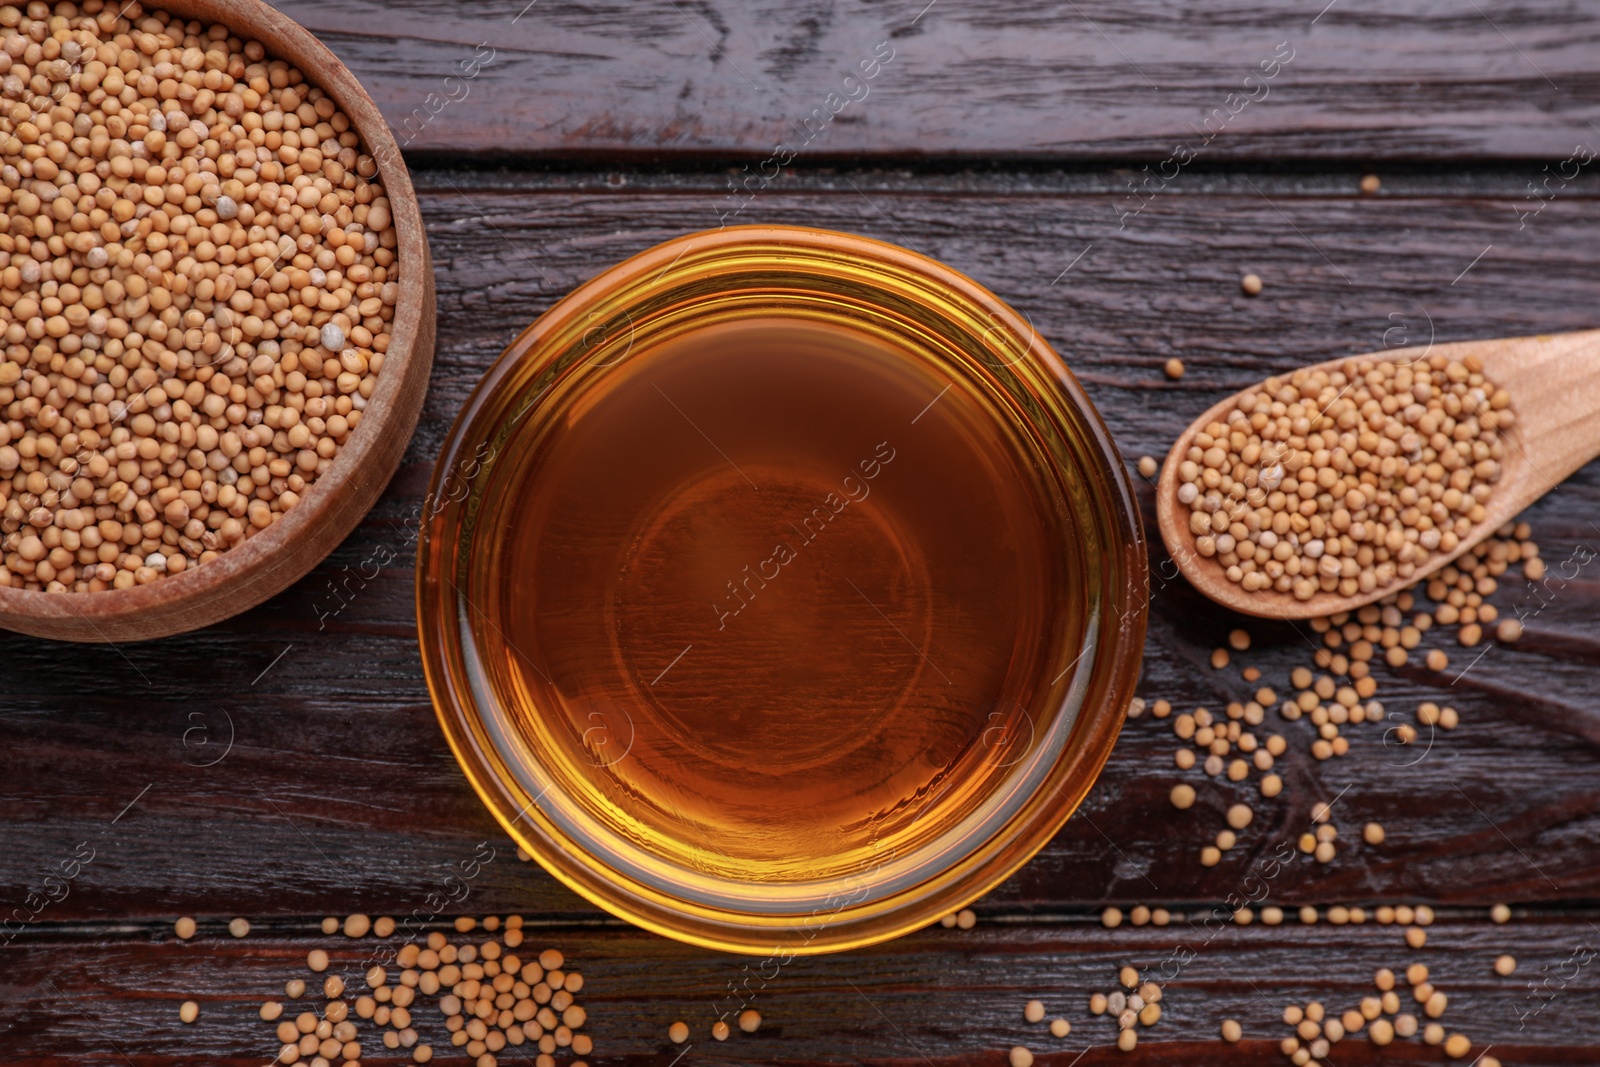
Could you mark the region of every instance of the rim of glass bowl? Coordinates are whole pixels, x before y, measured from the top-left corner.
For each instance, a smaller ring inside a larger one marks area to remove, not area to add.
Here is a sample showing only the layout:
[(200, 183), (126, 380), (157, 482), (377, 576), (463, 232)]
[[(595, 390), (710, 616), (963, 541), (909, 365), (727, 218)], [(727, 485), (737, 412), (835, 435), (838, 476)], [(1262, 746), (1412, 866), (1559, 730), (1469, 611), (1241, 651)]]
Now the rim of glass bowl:
[[(919, 253), (864, 237), (805, 227), (741, 226), (684, 235), (639, 253), (581, 285), (543, 314), (509, 345), (469, 397), (443, 445), (420, 520), (416, 584), (419, 636), (427, 681), (444, 735), (472, 786), (503, 828), (553, 876), (593, 903), (648, 930), (707, 947), (744, 953), (811, 954), (873, 944), (926, 926), (988, 893), (1040, 850), (1076, 809), (1110, 754), (1139, 674), (1147, 603), (1145, 539), (1126, 470), (1104, 424), (1064, 362), (1018, 313), (975, 281)], [(1064, 492), (1076, 489), (1090, 608), (1083, 647), (1060, 652), (1074, 674), (1064, 687), (1061, 737), (1023, 757), (1022, 797), (1004, 819), (942, 865), (891, 858), (870, 872), (793, 888), (723, 882), (726, 899), (685, 899), (590, 853), (538, 805), (542, 796), (518, 782), (499, 753), (474, 699), (470, 610), (463, 593), (474, 519), (496, 454), (518, 419), (550, 416), (583, 384), (628, 358), (636, 329), (668, 310), (725, 290), (727, 282), (776, 276), (788, 286), (806, 285), (890, 317), (944, 343), (954, 374), (980, 375), (1049, 458)], [(739, 897), (763, 900), (788, 893), (780, 907), (757, 911), (737, 907)]]

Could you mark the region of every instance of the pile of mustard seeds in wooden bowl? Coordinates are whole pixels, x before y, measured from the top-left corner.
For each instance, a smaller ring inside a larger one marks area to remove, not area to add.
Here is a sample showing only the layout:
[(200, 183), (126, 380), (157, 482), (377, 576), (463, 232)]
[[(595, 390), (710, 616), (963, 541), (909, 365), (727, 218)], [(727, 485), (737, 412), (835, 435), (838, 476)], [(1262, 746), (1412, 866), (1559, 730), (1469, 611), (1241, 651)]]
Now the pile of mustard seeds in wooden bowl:
[(0, 7), (0, 625), (48, 636), (85, 640), (138, 639), (191, 629), (245, 609), (291, 583), (343, 539), (388, 481), (415, 423), (431, 357), (433, 283), (415, 198), (387, 127), (347, 70), (302, 28), (255, 0), (176, 4), (186, 13), (88, 0)]

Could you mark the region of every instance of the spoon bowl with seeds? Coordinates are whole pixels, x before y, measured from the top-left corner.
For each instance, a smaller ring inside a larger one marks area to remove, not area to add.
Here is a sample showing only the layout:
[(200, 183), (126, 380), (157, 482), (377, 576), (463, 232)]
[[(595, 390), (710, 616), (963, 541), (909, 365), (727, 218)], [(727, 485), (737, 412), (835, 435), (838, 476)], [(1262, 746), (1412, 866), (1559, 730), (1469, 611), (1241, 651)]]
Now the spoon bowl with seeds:
[(1339, 358), (1268, 379), (1222, 400), (1180, 434), (1163, 466), (1157, 488), (1158, 526), (1174, 562), (1201, 593), (1236, 611), (1265, 618), (1304, 619), (1350, 611), (1416, 583), (1464, 554), (1600, 452), (1600, 331), (1432, 345), (1418, 357), (1399, 350)]

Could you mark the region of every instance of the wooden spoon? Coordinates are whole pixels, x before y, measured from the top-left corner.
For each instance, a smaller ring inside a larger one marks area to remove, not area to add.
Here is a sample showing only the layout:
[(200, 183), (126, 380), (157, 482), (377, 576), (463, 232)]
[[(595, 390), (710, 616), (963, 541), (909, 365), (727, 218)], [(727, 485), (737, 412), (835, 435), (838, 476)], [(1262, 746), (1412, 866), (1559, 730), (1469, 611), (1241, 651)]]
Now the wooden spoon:
[[(1199, 555), (1188, 522), (1189, 508), (1177, 501), (1179, 466), (1196, 433), (1231, 409), (1237, 396), (1217, 404), (1192, 423), (1176, 441), (1165, 462), (1157, 489), (1157, 514), (1161, 534), (1172, 558), (1193, 586), (1212, 599), (1239, 612), (1267, 618), (1304, 619), (1353, 610), (1420, 581), (1495, 532), (1549, 490), (1600, 453), (1600, 329), (1576, 333), (1434, 345), (1427, 354), (1461, 360), (1474, 355), (1482, 362), (1486, 378), (1508, 391), (1516, 420), (1507, 435), (1501, 474), (1485, 504), (1487, 514), (1450, 553), (1435, 552), (1411, 577), (1351, 598), (1321, 591), (1306, 601), (1276, 590), (1247, 591), (1227, 578), (1218, 562)], [(1333, 360), (1317, 365), (1331, 370), (1351, 359), (1397, 360), (1402, 353), (1390, 351)]]

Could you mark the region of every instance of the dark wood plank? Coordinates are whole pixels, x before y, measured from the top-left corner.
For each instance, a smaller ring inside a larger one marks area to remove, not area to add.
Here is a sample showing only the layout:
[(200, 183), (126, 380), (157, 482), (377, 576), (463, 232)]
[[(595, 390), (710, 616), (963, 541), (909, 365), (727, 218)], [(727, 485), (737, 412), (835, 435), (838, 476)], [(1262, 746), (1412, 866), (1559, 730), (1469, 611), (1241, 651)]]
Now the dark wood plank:
[[(513, 178), (436, 173), (421, 181), (439, 282), (439, 348), (431, 394), (407, 464), (366, 523), (314, 574), (260, 609), (199, 634), (123, 648), (82, 647), (0, 636), (0, 736), (5, 737), (7, 817), (0, 824), (0, 903), (14, 909), (83, 841), (97, 856), (39, 921), (119, 920), (182, 915), (306, 916), (345, 908), (410, 915), (479, 841), (502, 850), (474, 883), (475, 906), (571, 920), (599, 914), (532, 867), (516, 864), (440, 742), (416, 657), (409, 568), (395, 563), (366, 584), (349, 576), (386, 545), (404, 559), (430, 459), (466, 393), (508, 338), (554, 299), (603, 265), (704, 222), (720, 190), (702, 178)], [(1600, 266), (1600, 230), (1593, 192), (1573, 192), (1517, 231), (1518, 182), (1509, 176), (1483, 178), (1469, 197), (1414, 182), (1379, 200), (1335, 195), (1327, 184), (1262, 174), (1216, 179), (1199, 195), (1163, 195), (1118, 231), (1114, 178), (1052, 175), (992, 179), (859, 173), (817, 176), (755, 198), (747, 217), (855, 230), (909, 244), (974, 275), (1028, 314), (1078, 372), (1129, 456), (1160, 454), (1181, 425), (1226, 392), (1295, 364), (1378, 347), (1403, 315), (1420, 343), (1429, 316), (1440, 341), (1593, 326), (1592, 280)], [(1192, 860), (1237, 787), (1205, 786), (1197, 811), (1170, 818), (1172, 734), (1150, 718), (1132, 724), (1086, 806), (1043, 854), (983, 905), (992, 917), (1041, 915), (1108, 902), (1218, 902), (1235, 892), (1254, 862), (1303, 829), (1308, 807), (1347, 788), (1337, 818), (1348, 842), (1368, 818), (1389, 828), (1385, 847), (1349, 846), (1333, 864), (1273, 885), (1283, 903), (1417, 899), (1484, 905), (1496, 899), (1570, 901), (1600, 898), (1600, 806), (1593, 779), (1600, 710), (1591, 680), (1600, 644), (1599, 588), (1590, 567), (1539, 612), (1518, 650), (1497, 650), (1455, 684), (1415, 667), (1382, 679), (1381, 697), (1408, 714), (1420, 699), (1448, 699), (1464, 722), (1414, 767), (1397, 767), (1376, 726), (1355, 732), (1351, 756), (1319, 765), (1308, 758), (1306, 722), (1287, 724), (1286, 794), (1269, 805), (1221, 866), (1205, 871)], [(1182, 584), (1156, 585), (1143, 692), (1183, 707), (1212, 706), (1246, 688), (1202, 663), (1233, 621), (1206, 610)], [(1591, 465), (1532, 509), (1531, 520), (1551, 562), (1600, 537), (1600, 465)], [(1294, 629), (1258, 626), (1251, 658), (1275, 685), (1311, 651)], [(1268, 282), (1259, 299), (1240, 296), (1236, 278), (1248, 268)], [(1159, 375), (1161, 361), (1177, 353), (1191, 368), (1178, 384)], [(1508, 585), (1495, 599), (1506, 607), (1525, 594)], [(348, 605), (325, 619), (343, 582)]]
[[(1200, 919), (1173, 927), (1106, 931), (1087, 921), (926, 931), (868, 951), (775, 963), (716, 955), (630, 929), (532, 931), (528, 943), (558, 947), (584, 978), (595, 1064), (664, 1067), (674, 1062), (736, 1064), (1002, 1065), (1011, 1046), (1026, 1043), (1053, 1067), (1144, 1062), (1200, 1067), (1222, 1061), (1267, 1067), (1286, 1063), (1276, 1044), (1291, 1031), (1280, 1019), (1284, 1005), (1316, 1000), (1341, 1013), (1373, 994), (1374, 971), (1422, 962), (1450, 1002), (1441, 1022), (1473, 1039), (1473, 1057), (1486, 1050), (1511, 1064), (1588, 1064), (1600, 1039), (1600, 990), (1591, 961), (1600, 939), (1584, 918), (1549, 916), (1494, 927), (1480, 913), (1434, 924), (1426, 950), (1410, 951), (1394, 927), (1206, 927)], [(134, 929), (113, 940), (96, 933), (42, 932), (7, 948), (0, 983), (7, 1001), (6, 1061), (50, 1067), (103, 1063), (260, 1066), (277, 1051), (272, 1026), (257, 1017), (261, 1000), (278, 998), (287, 978), (314, 978), (303, 962), (309, 948), (330, 948), (336, 969), (356, 985), (377, 942), (351, 942), (304, 932), (259, 930), (238, 942), (216, 928), (182, 944), (166, 929)], [(1163, 983), (1162, 1020), (1140, 1033), (1139, 1058), (1116, 1050), (1114, 1021), (1088, 1013), (1089, 994), (1114, 990), (1123, 964)], [(1362, 1033), (1333, 1047), (1331, 1063), (1446, 1063), (1440, 1049), (1402, 1038), (1378, 1053)], [(719, 1044), (708, 1037), (713, 1020), (742, 1002), (763, 1013), (761, 1030)], [(1022, 1018), (1023, 1003), (1036, 997), (1073, 1026), (1060, 1041)], [(437, 1007), (420, 997), (414, 1025), (438, 1049), (446, 1036)], [(367, 1022), (360, 1031), (367, 1063), (410, 1062), (377, 1047), (377, 1029)], [(678, 1018), (690, 1024), (692, 1045), (681, 1062), (665, 1031)], [(1505, 979), (1492, 973), (1493, 958), (1509, 950), (1519, 959), (1519, 973)], [(1240, 1021), (1246, 1040), (1228, 1047), (1217, 1036), (1224, 1017)], [(192, 997), (202, 1006), (199, 1023), (187, 1027), (177, 1019), (177, 1004)], [(308, 997), (289, 1012), (320, 1008), (321, 998)], [(435, 1062), (470, 1062), (454, 1050)], [(1402, 1011), (1419, 1012), (1407, 987)]]
[[(445, 5), (418, 0), (280, 0), (278, 6), (311, 28), (353, 68), (412, 151), (652, 160), (664, 153), (718, 158), (757, 172), (776, 144), (786, 144), (801, 161), (832, 157), (969, 159), (1168, 159), (1185, 142), (1204, 160), (1567, 159), (1578, 141), (1600, 146), (1595, 55), (1600, 12), (1569, 0), (1477, 5), (1431, 2), (1393, 10), (1350, 4), (1182, 4), (1168, 0), (1060, 5), (1025, 0), (980, 4), (899, 0), (891, 4), (817, 1), (576, 3), (553, 0), (471, 0)], [(895, 58), (865, 85), (842, 81), (884, 41)], [(1294, 58), (1267, 82), (1249, 81), (1275, 55)]]

